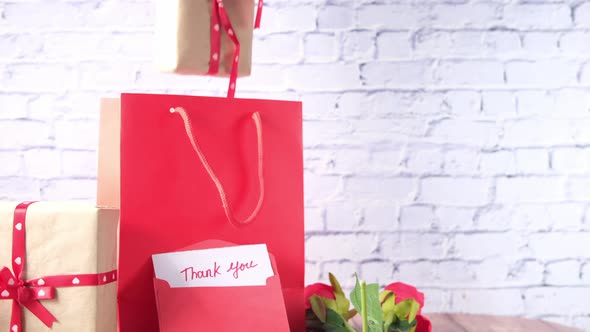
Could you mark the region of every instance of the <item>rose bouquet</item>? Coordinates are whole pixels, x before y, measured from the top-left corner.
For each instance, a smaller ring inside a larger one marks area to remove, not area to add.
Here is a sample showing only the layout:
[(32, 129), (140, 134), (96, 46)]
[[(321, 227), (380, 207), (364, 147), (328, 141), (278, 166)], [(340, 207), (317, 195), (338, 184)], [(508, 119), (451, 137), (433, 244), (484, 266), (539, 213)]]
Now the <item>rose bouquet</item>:
[[(306, 325), (309, 332), (321, 332), (325, 331), (346, 332), (432, 332), (431, 322), (425, 317), (421, 315), (421, 310), (424, 304), (424, 294), (420, 292), (413, 286), (397, 282), (389, 285), (379, 292), (379, 284), (367, 284), (357, 278), (355, 287), (350, 295), (350, 300), (345, 296), (337, 279), (330, 273), (330, 285), (319, 283), (310, 285), (305, 288), (306, 307)], [(352, 301), (353, 309), (349, 308)]]

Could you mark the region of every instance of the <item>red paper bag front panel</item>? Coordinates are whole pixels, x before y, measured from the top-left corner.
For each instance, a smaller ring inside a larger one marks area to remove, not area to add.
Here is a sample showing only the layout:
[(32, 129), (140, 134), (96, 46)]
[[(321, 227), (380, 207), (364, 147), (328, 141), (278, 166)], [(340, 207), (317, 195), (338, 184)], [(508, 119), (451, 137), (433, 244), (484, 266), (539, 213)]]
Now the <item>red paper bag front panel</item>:
[[(196, 242), (212, 239), (219, 239), (238, 244), (266, 243), (276, 258), (292, 331), (304, 331), (304, 247), (302, 125), (301, 102), (144, 94), (123, 94), (121, 100), (121, 212), (119, 278), (119, 319), (121, 332), (158, 332), (157, 312), (153, 292), (151, 254), (173, 251)], [(216, 187), (191, 145), (180, 116), (169, 111), (173, 107), (184, 107), (191, 122), (194, 136), (225, 191), (236, 218), (242, 220), (251, 214), (259, 198), (257, 134), (252, 114), (258, 111), (262, 123), (264, 199), (261, 209), (251, 224), (237, 228), (228, 222)]]

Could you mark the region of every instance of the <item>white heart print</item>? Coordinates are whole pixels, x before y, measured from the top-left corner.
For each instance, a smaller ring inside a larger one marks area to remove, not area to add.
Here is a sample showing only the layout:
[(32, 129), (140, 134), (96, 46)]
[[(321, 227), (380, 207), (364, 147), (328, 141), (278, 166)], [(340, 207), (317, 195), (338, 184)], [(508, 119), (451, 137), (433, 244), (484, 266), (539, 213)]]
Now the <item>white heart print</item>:
[(12, 332), (18, 332), (18, 325), (13, 325), (11, 329)]
[(5, 297), (5, 298), (11, 295), (10, 294), (7, 290), (4, 290), (1, 294), (0, 292), (0, 296)]
[(15, 228), (19, 231), (23, 230), (22, 229), (22, 223), (17, 223), (15, 226)]
[(107, 277), (105, 276), (103, 276), (103, 280), (102, 278), (103, 282), (105, 282), (107, 281)]
[(21, 265), (22, 262), (21, 257), (16, 257), (15, 260), (14, 260), (17, 265)]
[(45, 285), (45, 281), (43, 279), (39, 279), (37, 283), (39, 283), (37, 284), (41, 286)]
[(79, 285), (80, 281), (77, 277), (73, 279), (72, 282), (72, 283), (77, 285), (78, 283)]
[(39, 290), (38, 295), (38, 296), (42, 297), (46, 295), (47, 294), (43, 291), (45, 290)]
[(10, 278), (8, 281), (8, 285), (12, 286), (16, 284), (15, 283), (14, 279)]

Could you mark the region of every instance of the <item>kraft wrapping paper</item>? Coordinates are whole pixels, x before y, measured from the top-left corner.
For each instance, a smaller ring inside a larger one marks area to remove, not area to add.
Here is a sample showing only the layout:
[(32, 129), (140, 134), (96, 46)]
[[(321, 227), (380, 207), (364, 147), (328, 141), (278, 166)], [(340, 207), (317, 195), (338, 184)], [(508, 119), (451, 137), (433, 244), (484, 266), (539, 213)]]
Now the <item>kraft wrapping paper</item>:
[[(179, 74), (205, 75), (209, 71), (210, 49), (210, 24), (212, 4), (210, 0), (156, 0), (155, 41), (154, 45), (155, 63), (158, 69), (165, 72), (173, 72)], [(250, 76), (252, 57), (252, 45), (255, 7), (253, 0), (224, 0), (224, 6), (227, 11), (232, 25), (240, 42), (240, 58), (238, 72), (238, 76)], [(229, 77), (234, 57), (234, 47), (223, 28), (221, 28), (221, 54), (219, 70), (216, 76)]]
[[(114, 209), (98, 209), (89, 204), (70, 202), (38, 202), (29, 207), (26, 220), (26, 263), (24, 279), (29, 279), (47, 276), (67, 274), (84, 274), (105, 272), (117, 269), (117, 236), (119, 211)], [(50, 330), (39, 319), (27, 310), (23, 310), (24, 332), (117, 332), (116, 307), (117, 282), (104, 285), (61, 288), (56, 289), (56, 299), (41, 302), (58, 320)], [(0, 202), (0, 266), (6, 266), (11, 269), (13, 212), (18, 203)], [(8, 330), (10, 322), (12, 301), (0, 301), (0, 330)]]

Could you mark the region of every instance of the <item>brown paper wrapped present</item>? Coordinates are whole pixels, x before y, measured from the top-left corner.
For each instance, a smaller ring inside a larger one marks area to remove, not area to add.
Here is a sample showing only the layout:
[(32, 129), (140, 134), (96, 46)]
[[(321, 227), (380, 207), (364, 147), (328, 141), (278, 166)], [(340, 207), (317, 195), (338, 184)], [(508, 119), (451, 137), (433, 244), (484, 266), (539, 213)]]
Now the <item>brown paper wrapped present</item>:
[(97, 207), (120, 209), (120, 132), (121, 122), (120, 99), (116, 98), (102, 98), (100, 106), (100, 116), (98, 157), (97, 196)]
[[(254, 19), (254, 0), (156, 0), (155, 49), (155, 62), (158, 68), (163, 71), (181, 74), (210, 75), (229, 77), (235, 60), (235, 47), (216, 8), (220, 4), (225, 11), (240, 45), (239, 65), (237, 72), (237, 76), (248, 76), (251, 71), (253, 29), (255, 24)], [(258, 2), (260, 10), (262, 2)]]
[[(118, 210), (98, 209), (89, 204), (68, 202), (64, 203), (45, 202), (33, 203), (14, 203), (0, 202), (0, 329), (8, 329), (14, 332), (37, 332), (41, 331), (62, 332), (117, 332), (116, 282)], [(22, 312), (22, 320), (17, 319)], [(51, 329), (46, 325), (54, 325)]]

